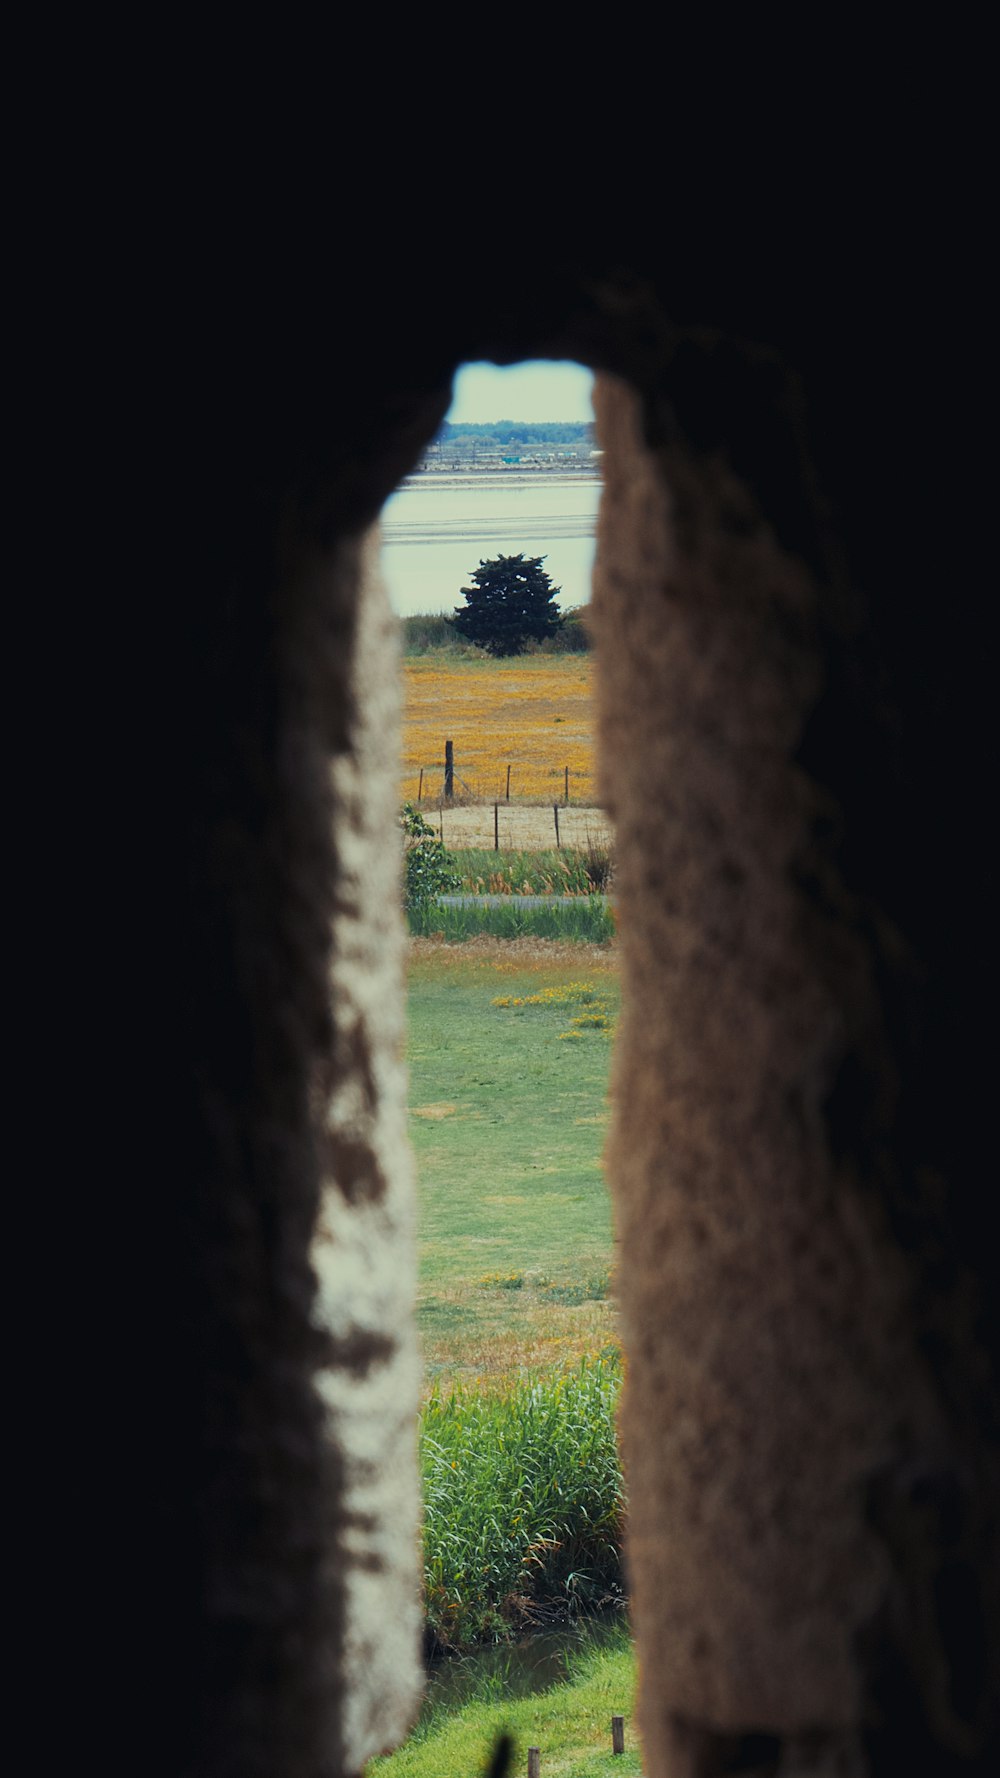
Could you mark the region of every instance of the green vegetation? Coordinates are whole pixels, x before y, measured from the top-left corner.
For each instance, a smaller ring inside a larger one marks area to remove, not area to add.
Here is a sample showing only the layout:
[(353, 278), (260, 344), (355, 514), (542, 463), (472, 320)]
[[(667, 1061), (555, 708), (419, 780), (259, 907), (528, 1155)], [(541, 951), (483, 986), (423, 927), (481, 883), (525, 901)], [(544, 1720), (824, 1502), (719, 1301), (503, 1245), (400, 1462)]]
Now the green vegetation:
[[(540, 1746), (544, 1778), (636, 1778), (643, 1770), (634, 1732), (635, 1662), (625, 1622), (592, 1641), (582, 1637), (580, 1649), (567, 1654), (568, 1678), (544, 1691), (512, 1699), (501, 1675), (489, 1675), (457, 1711), (429, 1699), (417, 1728), (399, 1753), (369, 1763), (366, 1778), (481, 1778), (500, 1733), (511, 1734), (516, 1746), (511, 1775), (523, 1773), (528, 1745)], [(626, 1753), (622, 1756), (611, 1755), (610, 1720), (613, 1713), (626, 1716)]]
[(484, 1639), (503, 1640), (528, 1624), (604, 1607), (622, 1597), (620, 1549), (624, 1501), (614, 1424), (619, 1378), (618, 1354), (613, 1351), (543, 1378), (519, 1381), (501, 1394), (466, 1386), (443, 1393), (434, 1389), (424, 1408), (421, 1435), (424, 1496), (425, 1605), (429, 1635), (437, 1646), (462, 1649)]
[(590, 944), (609, 944), (615, 933), (614, 914), (603, 900), (582, 896), (573, 903), (554, 902), (552, 906), (520, 907), (516, 896), (511, 896), (510, 905), (443, 907), (434, 902), (409, 910), (409, 930), (416, 935), (439, 937), (452, 944), (482, 935), (490, 935), (502, 939), (528, 938), (551, 939)]
[(607, 890), (613, 874), (612, 854), (608, 844), (595, 840), (582, 850), (549, 848), (533, 852), (489, 849), (455, 848), (452, 853), (453, 865), (460, 878), (462, 889), (468, 893), (530, 895), (586, 895)]
[[(566, 654), (588, 653), (593, 645), (587, 621), (587, 606), (568, 607), (563, 611), (562, 622), (558, 631), (544, 641), (536, 645), (538, 652)], [(529, 644), (525, 652), (533, 652)]]
[[(610, 1283), (613, 1231), (599, 1159), (606, 1113), (610, 1033), (619, 1000), (614, 953), (582, 958), (537, 947), (531, 957), (496, 942), (488, 950), (415, 945), (409, 968), (410, 1129), (418, 1163), (420, 1206), (419, 1322), (430, 1386), (420, 1423), (425, 1510), (424, 1553), (428, 1640), (439, 1647), (468, 1649), (620, 1599), (623, 1490), (613, 1425), (620, 1370)], [(610, 1716), (631, 1713), (635, 1671), (624, 1622), (571, 1657), (569, 1678), (545, 1691), (515, 1698), (503, 1673), (474, 1679), (472, 1695), (432, 1690), (417, 1728), (400, 1752), (368, 1766), (369, 1778), (465, 1778), (483, 1771), (501, 1728), (515, 1736), (520, 1771), (528, 1744), (542, 1747), (544, 1772), (586, 1778), (640, 1771), (634, 1750), (611, 1763)]]
[(402, 617), (400, 621), (402, 633), (402, 648), (405, 655), (422, 655), (434, 652), (444, 652), (482, 659), (481, 651), (461, 640), (454, 629), (449, 618), (442, 613), (422, 613)]
[(405, 911), (415, 916), (433, 904), (437, 896), (456, 890), (461, 886), (461, 879), (450, 855), (427, 822), (410, 802), (404, 802), (399, 818), (404, 837), (404, 866), (403, 897)]
[(554, 599), (561, 589), (555, 586), (542, 566), (545, 557), (531, 558), (520, 553), (482, 561), (470, 575), (473, 585), (460, 589), (466, 605), (455, 609), (451, 622), (458, 633), (496, 658), (520, 655), (529, 641), (541, 642), (555, 634), (561, 626), (561, 615)]
[(590, 1301), (603, 1302), (610, 1294), (610, 1272), (606, 1270), (575, 1282), (559, 1282), (542, 1273), (527, 1274), (520, 1272), (485, 1274), (477, 1281), (481, 1287), (515, 1291), (532, 1289), (540, 1300), (577, 1304)]
[(536, 445), (547, 444), (565, 446), (593, 446), (595, 434), (593, 422), (556, 421), (548, 422), (531, 422), (503, 419), (495, 422), (444, 422), (435, 437), (434, 444), (445, 447), (463, 444)]
[(453, 854), (456, 870), (460, 876), (463, 890), (470, 893), (556, 895), (568, 894), (587, 895), (591, 887), (581, 854), (568, 850), (521, 851), (467, 848), (455, 848)]
[[(420, 1206), (420, 1329), (429, 1375), (504, 1381), (520, 1372), (602, 1351), (614, 1338), (613, 1304), (606, 1297), (612, 1251), (611, 1212), (600, 1157), (607, 1111), (610, 1030), (620, 994), (613, 953), (598, 963), (523, 961), (498, 944), (487, 957), (444, 945), (411, 959), (409, 978), (410, 1133), (417, 1159)], [(596, 1015), (606, 1022), (582, 1027), (572, 1021)]]
[[(442, 613), (422, 613), (401, 617), (402, 649), (406, 656), (421, 656), (432, 653), (443, 653), (463, 659), (484, 659), (483, 650), (472, 642), (464, 640), (454, 626), (453, 620)], [(567, 608), (563, 613), (560, 628), (541, 640), (529, 639), (524, 643), (522, 654), (577, 654), (589, 652), (592, 645), (587, 622), (587, 606)]]

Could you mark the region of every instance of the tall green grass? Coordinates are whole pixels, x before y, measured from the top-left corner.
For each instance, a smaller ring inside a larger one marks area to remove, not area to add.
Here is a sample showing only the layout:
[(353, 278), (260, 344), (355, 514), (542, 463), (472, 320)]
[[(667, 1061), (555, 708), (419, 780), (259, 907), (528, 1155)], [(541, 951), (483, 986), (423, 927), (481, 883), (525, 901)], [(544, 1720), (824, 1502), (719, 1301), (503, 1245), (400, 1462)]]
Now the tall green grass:
[(440, 936), (450, 942), (458, 942), (482, 934), (503, 938), (532, 937), (598, 944), (609, 942), (615, 935), (614, 916), (608, 904), (594, 897), (581, 896), (573, 903), (555, 903), (550, 907), (519, 907), (517, 897), (511, 896), (509, 905), (497, 907), (443, 907), (436, 903), (409, 910), (408, 919), (410, 933), (422, 936)]
[(575, 850), (550, 848), (538, 851), (525, 851), (452, 848), (454, 866), (467, 892), (498, 894), (591, 894), (595, 887), (591, 873), (593, 867), (587, 853)]
[(424, 1506), (425, 1611), (430, 1645), (461, 1650), (485, 1639), (504, 1640), (526, 1625), (596, 1609), (622, 1596), (621, 1543), (624, 1497), (614, 1422), (620, 1375), (618, 1355), (609, 1353), (540, 1379), (520, 1381), (502, 1395), (467, 1387), (442, 1394), (434, 1390), (424, 1407), (421, 1430)]

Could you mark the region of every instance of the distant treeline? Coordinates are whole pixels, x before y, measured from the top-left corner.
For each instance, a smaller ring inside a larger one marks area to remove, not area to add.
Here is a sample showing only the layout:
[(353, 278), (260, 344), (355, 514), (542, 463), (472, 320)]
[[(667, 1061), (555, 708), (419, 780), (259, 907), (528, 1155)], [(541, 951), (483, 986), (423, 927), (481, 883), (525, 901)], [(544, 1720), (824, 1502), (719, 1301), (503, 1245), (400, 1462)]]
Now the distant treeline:
[(434, 445), (449, 447), (463, 443), (509, 445), (515, 442), (524, 445), (592, 446), (594, 442), (594, 425), (589, 422), (521, 422), (508, 420), (490, 423), (445, 422), (433, 441)]
[[(483, 657), (483, 650), (465, 640), (454, 628), (445, 614), (417, 614), (402, 618), (402, 645), (404, 654), (417, 655), (445, 650), (471, 657)], [(560, 654), (588, 652), (591, 646), (586, 617), (587, 607), (576, 607), (565, 610), (559, 631), (541, 643), (529, 642), (524, 653)]]

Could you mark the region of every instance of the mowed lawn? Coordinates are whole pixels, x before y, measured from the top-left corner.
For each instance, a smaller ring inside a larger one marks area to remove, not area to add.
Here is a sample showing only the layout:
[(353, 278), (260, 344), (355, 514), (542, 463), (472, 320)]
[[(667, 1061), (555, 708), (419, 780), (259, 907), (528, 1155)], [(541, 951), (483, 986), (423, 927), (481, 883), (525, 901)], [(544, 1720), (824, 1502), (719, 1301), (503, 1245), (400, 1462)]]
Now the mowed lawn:
[[(464, 946), (429, 946), (410, 961), (409, 982), (410, 1131), (418, 1166), (420, 1266), (419, 1320), (428, 1374), (502, 1381), (512, 1372), (598, 1351), (615, 1341), (613, 1304), (609, 1295), (613, 1258), (612, 1218), (600, 1160), (606, 1126), (611, 1031), (619, 1000), (615, 959), (581, 947), (584, 961), (546, 961), (542, 944), (537, 958), (507, 957), (498, 943), (492, 955), (463, 956)], [(525, 1002), (538, 995), (541, 1003), (497, 1006), (497, 998)]]
[(563, 801), (568, 766), (571, 803), (591, 806), (595, 801), (592, 665), (588, 655), (531, 656), (494, 660), (485, 655), (472, 659), (432, 653), (405, 658), (404, 667), (405, 705), (401, 796), (415, 801), (423, 767), (425, 800), (442, 794), (445, 741), (454, 743), (455, 792), (489, 801), (506, 798), (507, 765), (511, 765), (511, 800)]

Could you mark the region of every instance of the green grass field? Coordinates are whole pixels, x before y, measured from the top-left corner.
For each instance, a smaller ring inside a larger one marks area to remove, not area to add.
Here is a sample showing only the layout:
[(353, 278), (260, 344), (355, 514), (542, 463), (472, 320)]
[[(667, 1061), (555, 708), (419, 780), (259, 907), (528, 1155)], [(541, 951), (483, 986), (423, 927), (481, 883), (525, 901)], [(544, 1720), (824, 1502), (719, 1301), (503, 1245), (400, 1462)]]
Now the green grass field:
[[(510, 1778), (524, 1773), (528, 1746), (539, 1746), (543, 1778), (633, 1778), (643, 1770), (634, 1730), (635, 1663), (626, 1624), (622, 1624), (611, 1639), (581, 1650), (566, 1681), (534, 1695), (513, 1698), (493, 1695), (472, 1699), (457, 1710), (428, 1708), (414, 1734), (396, 1754), (368, 1763), (367, 1778), (481, 1778), (499, 1733), (509, 1733), (516, 1743)], [(616, 1757), (611, 1751), (610, 1719), (616, 1713), (626, 1717), (626, 1752)]]
[[(613, 1427), (619, 1371), (613, 1295), (614, 1252), (610, 1203), (601, 1168), (612, 1034), (619, 1001), (617, 961), (608, 947), (479, 938), (461, 946), (413, 940), (408, 978), (410, 1131), (418, 1165), (420, 1273), (418, 1315), (429, 1383), (420, 1429), (425, 1503), (424, 1555), (428, 1629), (439, 1641), (467, 1647), (479, 1637), (503, 1637), (557, 1608), (586, 1610), (618, 1589), (622, 1490)], [(545, 1778), (638, 1774), (642, 1768), (631, 1727), (624, 1758), (611, 1755), (610, 1715), (634, 1713), (635, 1669), (626, 1622), (577, 1653), (563, 1682), (529, 1696), (515, 1696), (497, 1675), (475, 1673), (471, 1697), (427, 1702), (417, 1728), (397, 1754), (369, 1763), (368, 1778), (471, 1778), (484, 1772), (500, 1731), (515, 1737), (514, 1772), (523, 1772), (528, 1745), (540, 1746)]]
[[(419, 1321), (428, 1375), (501, 1380), (515, 1372), (598, 1352), (614, 1341), (613, 1305), (609, 1295), (613, 1248), (610, 1201), (600, 1165), (607, 1106), (611, 1031), (620, 996), (614, 955), (573, 957), (568, 946), (550, 963), (540, 943), (529, 960), (497, 943), (487, 955), (448, 945), (425, 947), (409, 969), (410, 1131), (418, 1166), (420, 1249)], [(528, 1004), (495, 1005), (499, 998)]]

